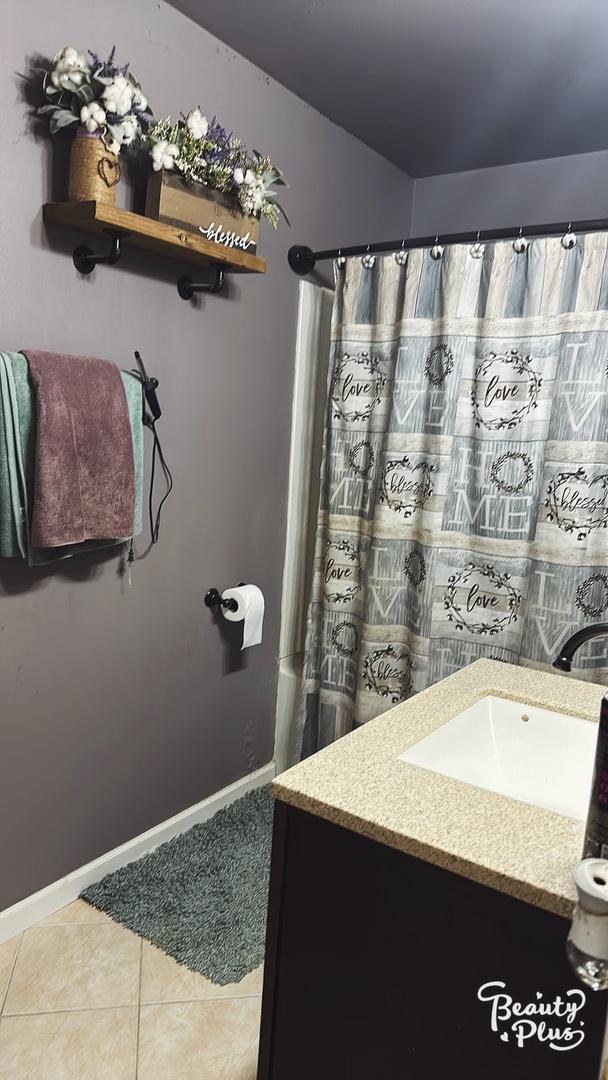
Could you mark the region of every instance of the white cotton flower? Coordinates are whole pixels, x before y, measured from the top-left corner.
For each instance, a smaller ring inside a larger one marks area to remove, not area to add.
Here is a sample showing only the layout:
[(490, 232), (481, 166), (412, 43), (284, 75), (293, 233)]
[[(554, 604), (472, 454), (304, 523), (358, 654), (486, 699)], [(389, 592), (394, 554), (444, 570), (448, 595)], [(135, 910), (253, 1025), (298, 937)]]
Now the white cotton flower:
[(159, 171), (163, 168), (169, 170), (173, 168), (175, 163), (175, 159), (179, 156), (179, 149), (176, 145), (165, 140), (161, 140), (152, 147), (151, 154), (153, 167), (154, 171)]
[(243, 181), (240, 185), (237, 195), (242, 209), (247, 215), (259, 215), (265, 204), (266, 200), (266, 188), (263, 179), (255, 174), (252, 169), (248, 169), (243, 176)]
[(99, 102), (94, 102), (83, 106), (80, 113), (81, 124), (88, 132), (93, 133), (97, 131), (105, 125), (106, 118), (106, 114)]
[(136, 116), (128, 113), (119, 124), (115, 125), (113, 129), (120, 138), (121, 143), (125, 145), (131, 145), (134, 141), (140, 129), (140, 126)]
[(186, 124), (189, 131), (193, 138), (198, 140), (204, 138), (207, 134), (209, 126), (207, 119), (202, 113), (199, 107), (195, 107), (188, 115), (186, 119)]
[(140, 112), (145, 112), (148, 106), (148, 101), (139, 87), (133, 87), (133, 106)]
[(84, 54), (72, 47), (65, 47), (58, 55), (55, 60), (54, 68), (51, 74), (51, 80), (54, 86), (59, 89), (68, 89), (68, 82), (79, 87), (90, 73), (90, 69)]
[(102, 95), (105, 107), (107, 112), (122, 117), (130, 112), (133, 99), (133, 86), (125, 76), (121, 75), (117, 75), (108, 86), (105, 87)]
[(251, 189), (256, 184), (256, 177), (252, 170), (248, 168), (245, 173), (242, 168), (237, 166), (234, 170), (233, 175), (233, 179), (238, 186), (245, 185)]

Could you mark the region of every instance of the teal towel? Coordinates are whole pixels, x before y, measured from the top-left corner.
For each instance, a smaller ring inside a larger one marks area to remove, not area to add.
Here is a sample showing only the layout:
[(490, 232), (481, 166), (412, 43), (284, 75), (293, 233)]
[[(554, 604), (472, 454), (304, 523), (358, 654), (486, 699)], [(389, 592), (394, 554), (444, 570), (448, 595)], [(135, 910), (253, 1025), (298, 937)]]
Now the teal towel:
[[(35, 416), (33, 398), (26, 358), (20, 353), (0, 352), (0, 557), (23, 557), (31, 565), (40, 565), (71, 556), (85, 550), (103, 548), (122, 543), (128, 538), (100, 541), (87, 541), (81, 544), (64, 546), (59, 548), (32, 548), (29, 542), (29, 516), (31, 511), (34, 477)], [(135, 493), (134, 535), (141, 533), (143, 508), (143, 448), (142, 393), (140, 380), (130, 372), (121, 372), (131, 423), (134, 459)]]

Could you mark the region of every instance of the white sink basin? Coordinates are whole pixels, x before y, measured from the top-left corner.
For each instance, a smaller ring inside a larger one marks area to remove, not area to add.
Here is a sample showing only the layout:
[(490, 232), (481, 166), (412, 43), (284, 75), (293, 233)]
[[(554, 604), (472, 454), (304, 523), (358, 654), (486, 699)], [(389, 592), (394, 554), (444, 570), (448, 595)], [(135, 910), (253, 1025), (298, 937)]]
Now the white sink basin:
[(587, 819), (598, 726), (585, 720), (523, 704), (495, 696), (486, 696), (453, 718), (402, 754), (400, 760), (492, 792), (582, 821)]

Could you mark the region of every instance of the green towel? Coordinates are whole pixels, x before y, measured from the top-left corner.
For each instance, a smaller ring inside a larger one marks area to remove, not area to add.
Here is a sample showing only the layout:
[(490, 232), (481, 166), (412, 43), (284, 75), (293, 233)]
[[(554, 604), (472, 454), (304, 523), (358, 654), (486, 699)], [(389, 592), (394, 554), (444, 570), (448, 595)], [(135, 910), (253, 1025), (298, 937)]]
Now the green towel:
[[(69, 557), (85, 550), (104, 548), (125, 542), (127, 538), (99, 541), (91, 541), (59, 548), (32, 548), (29, 542), (29, 518), (32, 502), (34, 473), (35, 421), (32, 389), (30, 384), (27, 361), (21, 353), (0, 352), (0, 557), (23, 557), (31, 565), (39, 565)], [(142, 393), (140, 380), (130, 372), (121, 372), (127, 401), (132, 432), (135, 476), (134, 536), (141, 532), (143, 504), (143, 448)]]

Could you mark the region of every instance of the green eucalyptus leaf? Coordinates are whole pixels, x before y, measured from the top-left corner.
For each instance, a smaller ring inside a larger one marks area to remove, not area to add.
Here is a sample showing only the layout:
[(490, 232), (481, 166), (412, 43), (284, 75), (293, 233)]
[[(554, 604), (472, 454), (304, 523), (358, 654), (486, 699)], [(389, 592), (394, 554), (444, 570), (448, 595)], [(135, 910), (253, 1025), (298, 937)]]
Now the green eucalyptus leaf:
[(50, 121), (50, 129), (52, 134), (56, 133), (60, 130), (78, 122), (78, 117), (71, 112), (65, 109), (58, 109), (55, 112)]
[(51, 115), (57, 112), (58, 108), (57, 104), (48, 104), (38, 108), (37, 114), (42, 116), (47, 115)]
[(85, 83), (76, 91), (76, 95), (83, 104), (89, 104), (95, 100), (95, 93), (93, 89), (90, 85)]
[(64, 76), (62, 83), (62, 90), (74, 94), (76, 94), (80, 88), (80, 86)]

